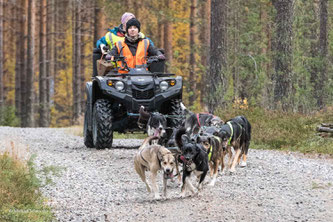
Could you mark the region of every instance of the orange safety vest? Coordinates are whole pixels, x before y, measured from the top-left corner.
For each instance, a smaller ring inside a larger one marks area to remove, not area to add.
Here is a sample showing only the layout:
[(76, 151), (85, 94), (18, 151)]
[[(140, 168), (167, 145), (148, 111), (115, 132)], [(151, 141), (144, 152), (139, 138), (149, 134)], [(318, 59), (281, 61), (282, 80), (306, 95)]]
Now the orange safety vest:
[[(116, 45), (119, 55), (126, 57), (127, 66), (130, 68), (140, 68), (144, 67), (144, 64), (146, 64), (146, 58), (148, 55), (149, 40), (148, 39), (144, 39), (140, 41), (139, 42), (137, 48), (136, 54), (137, 55), (133, 56), (128, 46), (125, 42), (125, 40), (119, 41), (116, 44)], [(126, 65), (122, 63), (124, 62), (119, 61), (117, 66), (121, 68), (117, 71), (120, 73), (128, 73), (128, 71), (124, 70), (125, 66)]]

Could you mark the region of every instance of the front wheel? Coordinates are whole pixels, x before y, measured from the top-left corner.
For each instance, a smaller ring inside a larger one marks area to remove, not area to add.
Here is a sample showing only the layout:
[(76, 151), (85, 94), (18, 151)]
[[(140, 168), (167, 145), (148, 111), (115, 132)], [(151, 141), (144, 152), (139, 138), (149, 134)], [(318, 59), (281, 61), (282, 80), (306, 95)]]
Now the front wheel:
[(113, 118), (111, 106), (113, 105), (107, 100), (103, 99), (100, 99), (95, 102), (93, 110), (93, 118), (92, 122), (93, 126), (93, 140), (94, 146), (98, 149), (110, 148), (112, 147), (113, 137), (112, 122)]

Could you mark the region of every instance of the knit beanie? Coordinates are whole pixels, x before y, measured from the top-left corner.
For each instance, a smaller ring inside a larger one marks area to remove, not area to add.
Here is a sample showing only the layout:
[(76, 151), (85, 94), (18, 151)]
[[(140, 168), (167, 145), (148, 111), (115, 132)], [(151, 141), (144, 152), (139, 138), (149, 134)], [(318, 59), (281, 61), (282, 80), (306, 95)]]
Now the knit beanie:
[(126, 24), (126, 33), (128, 33), (128, 29), (132, 26), (133, 26), (137, 27), (139, 32), (140, 32), (140, 25), (141, 25), (139, 21), (135, 18), (133, 18), (129, 20)]
[(135, 18), (135, 15), (129, 12), (125, 12), (122, 16), (121, 18), (121, 22), (123, 25), (124, 27), (128, 21), (132, 18)]

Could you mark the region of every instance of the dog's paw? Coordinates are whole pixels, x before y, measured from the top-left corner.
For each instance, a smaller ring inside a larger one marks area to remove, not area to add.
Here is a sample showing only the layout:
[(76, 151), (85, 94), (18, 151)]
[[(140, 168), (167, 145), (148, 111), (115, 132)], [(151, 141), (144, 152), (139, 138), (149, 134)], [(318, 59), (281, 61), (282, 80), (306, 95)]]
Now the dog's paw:
[(242, 163), (241, 161), (239, 165), (241, 166), (239, 167), (246, 167), (247, 165), (247, 163), (242, 161)]
[(230, 168), (229, 171), (230, 174), (236, 173), (234, 172), (236, 171), (235, 168)]
[(190, 197), (200, 197), (201, 195), (201, 193), (199, 189), (197, 192), (192, 192), (190, 195)]
[(179, 198), (182, 198), (180, 199), (185, 198), (185, 192), (181, 192), (179, 196)]
[(162, 197), (158, 194), (155, 194), (154, 196), (154, 200), (160, 200), (161, 198)]

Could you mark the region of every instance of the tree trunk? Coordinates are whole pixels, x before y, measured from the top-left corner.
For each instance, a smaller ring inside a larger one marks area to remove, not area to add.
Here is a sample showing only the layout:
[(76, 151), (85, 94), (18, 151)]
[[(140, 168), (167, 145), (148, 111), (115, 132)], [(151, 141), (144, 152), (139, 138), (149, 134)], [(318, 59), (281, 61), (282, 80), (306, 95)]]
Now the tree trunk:
[(27, 61), (27, 79), (26, 84), (27, 90), (26, 94), (27, 96), (26, 101), (27, 105), (25, 127), (33, 127), (34, 125), (34, 76), (35, 72), (34, 65), (34, 51), (35, 47), (34, 43), (35, 29), (35, 11), (36, 13), (35, 6), (36, 3), (35, 0), (28, 0), (28, 32)]
[(73, 122), (76, 123), (78, 119), (81, 112), (80, 99), (81, 99), (80, 92), (81, 92), (80, 87), (80, 82), (81, 64), (80, 59), (81, 61), (81, 43), (80, 39), (81, 33), (81, 20), (80, 22), (81, 16), (81, 10), (80, 3), (75, 0), (74, 2), (73, 0), (73, 19), (74, 17), (73, 24)]
[(168, 17), (170, 14), (169, 12), (173, 11), (172, 10), (173, 2), (168, 0), (165, 0), (165, 8), (168, 9), (167, 17), (165, 18), (164, 23), (164, 43), (163, 45), (164, 47), (167, 60), (166, 72), (168, 72), (172, 63), (173, 52), (172, 51), (172, 24)]
[(209, 112), (213, 113), (219, 105), (225, 106), (224, 102), (223, 96), (225, 95), (227, 88), (227, 79), (226, 75), (227, 61), (227, 47), (226, 43), (227, 35), (227, 8), (228, 0), (211, 0), (211, 29), (210, 31), (211, 35), (210, 48), (210, 60), (209, 83), (210, 87), (208, 91), (208, 106)]
[(190, 85), (189, 90), (189, 106), (193, 106), (196, 99), (197, 87), (197, 80), (196, 65), (195, 56), (196, 46), (195, 42), (196, 30), (195, 20), (196, 16), (197, 0), (191, 0), (190, 17), (190, 42), (189, 40), (190, 48), (189, 71), (189, 81)]
[(41, 2), (40, 0), (40, 24), (39, 45), (39, 126), (42, 127), (47, 127), (48, 125), (47, 116), (47, 79), (46, 74), (47, 76), (46, 57), (46, 35), (47, 37), (46, 26), (47, 22), (46, 17), (47, 17), (46, 12), (46, 0), (42, 0)]
[(3, 12), (4, 4), (3, 0), (0, 0), (0, 125), (3, 119), (4, 98), (4, 90), (3, 79), (4, 81), (3, 75), (4, 71), (3, 70), (3, 63), (4, 59), (3, 46), (3, 41), (4, 33), (3, 29), (4, 25), (4, 14)]
[(325, 104), (324, 105), (325, 93), (325, 84), (328, 80), (326, 72), (327, 72), (327, 56), (328, 46), (327, 35), (328, 37), (327, 28), (327, 24), (328, 16), (327, 7), (328, 1), (326, 0), (320, 0), (320, 22), (319, 43), (319, 56), (320, 60), (318, 78), (319, 79), (317, 87), (318, 91), (317, 105), (319, 109), (322, 109)]
[(54, 36), (52, 32), (53, 32), (52, 21), (53, 23), (52, 17), (53, 19), (54, 10), (53, 1), (51, 0), (47, 0), (46, 15), (46, 37), (45, 35), (46, 41), (46, 100), (47, 122), (48, 126), (50, 125), (51, 113), (50, 107), (51, 103), (51, 81), (53, 80), (52, 63), (52, 54), (53, 56), (52, 49)]
[(16, 15), (15, 13), (17, 27), (15, 46), (16, 44), (15, 53), (16, 53), (15, 58), (15, 106), (16, 114), (22, 121), (22, 105), (21, 107), (22, 101), (22, 91), (23, 86), (21, 84), (21, 79), (24, 79), (24, 71), (25, 55), (24, 51), (26, 39), (25, 32), (25, 21), (24, 17), (25, 13), (25, 2), (24, 0), (20, 0), (16, 10)]
[(239, 51), (240, 44), (239, 31), (240, 33), (239, 19), (240, 21), (239, 13), (239, 9), (241, 8), (240, 4), (240, 0), (235, 0), (233, 1), (234, 7), (232, 7), (232, 14), (234, 15), (230, 15), (230, 19), (232, 16), (233, 20), (233, 40), (232, 47), (233, 61), (230, 63), (234, 64), (232, 65), (233, 85), (233, 92), (234, 96), (233, 99), (240, 97), (243, 99), (248, 97), (248, 92), (246, 83), (242, 84), (241, 83), (239, 76), (239, 61), (240, 49)]
[(23, 61), (20, 68), (21, 70), (20, 77), (21, 97), (20, 95), (21, 101), (20, 105), (21, 109), (21, 113), (20, 117), (21, 121), (21, 126), (26, 126), (27, 114), (27, 88), (28, 90), (27, 81), (27, 72), (28, 62), (27, 49), (26, 51), (28, 44), (28, 21), (27, 17), (28, 13), (28, 0), (23, 0), (23, 4), (22, 15), (24, 18), (21, 25), (22, 25), (22, 30), (24, 34), (24, 38), (23, 45), (21, 41), (22, 48), (21, 46), (20, 49), (21, 49), (20, 56), (20, 60)]
[(276, 26), (274, 54), (274, 64), (275, 72), (273, 76), (274, 86), (274, 102), (275, 108), (281, 109), (285, 111), (291, 110), (293, 108), (292, 97), (292, 45), (292, 39), (293, 31), (292, 27), (293, 23), (293, 12), (294, 0), (273, 0), (273, 4), (276, 10), (275, 24)]
[(209, 73), (208, 64), (209, 58), (210, 34), (210, 0), (203, 0), (201, 1), (200, 14), (201, 24), (200, 26), (199, 39), (201, 46), (200, 55), (201, 61), (200, 61), (202, 66), (201, 81), (197, 84), (200, 89), (201, 96), (200, 98), (200, 102), (202, 105), (206, 102), (204, 100), (206, 93), (207, 95), (207, 85), (210, 83), (207, 81), (208, 71)]
[(105, 35), (106, 31), (106, 26), (105, 28), (106, 23), (106, 19), (104, 14), (99, 5), (98, 1), (94, 1), (94, 36), (93, 47), (96, 47), (96, 43), (98, 39)]
[[(270, 2), (263, 2), (261, 3), (260, 4), (260, 23), (262, 28), (261, 31), (261, 37), (266, 44), (263, 45), (261, 49), (261, 53), (264, 57), (269, 58), (270, 58), (271, 48), (271, 33), (272, 35), (270, 20), (268, 16), (269, 8), (271, 7)], [(261, 103), (264, 107), (268, 107), (273, 103), (269, 95), (273, 94), (272, 93), (272, 85), (271, 83), (267, 83), (266, 87), (264, 87), (263, 92), (263, 98), (261, 102)], [(262, 68), (266, 74), (268, 79), (271, 79), (271, 61), (272, 60), (268, 59), (264, 62), (262, 62)]]

